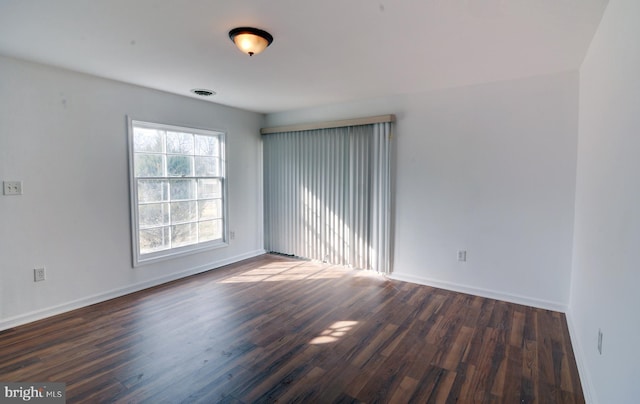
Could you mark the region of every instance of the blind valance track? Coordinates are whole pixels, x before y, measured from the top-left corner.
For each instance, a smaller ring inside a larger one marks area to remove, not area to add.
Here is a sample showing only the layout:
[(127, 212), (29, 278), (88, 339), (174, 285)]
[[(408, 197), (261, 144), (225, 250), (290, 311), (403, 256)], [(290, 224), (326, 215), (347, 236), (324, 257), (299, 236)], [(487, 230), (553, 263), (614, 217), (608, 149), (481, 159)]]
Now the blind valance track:
[(356, 126), (383, 123), (393, 123), (396, 119), (395, 115), (391, 114), (382, 115), (367, 117), (343, 120), (301, 124), (264, 128), (261, 129), (261, 134), (263, 135), (279, 133), (325, 129)]

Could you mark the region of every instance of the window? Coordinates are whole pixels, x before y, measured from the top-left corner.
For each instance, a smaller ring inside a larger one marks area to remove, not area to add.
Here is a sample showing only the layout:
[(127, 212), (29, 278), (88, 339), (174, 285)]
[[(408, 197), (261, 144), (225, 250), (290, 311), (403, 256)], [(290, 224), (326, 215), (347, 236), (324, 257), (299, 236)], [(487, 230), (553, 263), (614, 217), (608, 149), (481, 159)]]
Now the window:
[(226, 192), (224, 149), (224, 133), (220, 132), (165, 125), (131, 120), (129, 129), (130, 147), (130, 169), (134, 265), (226, 244)]

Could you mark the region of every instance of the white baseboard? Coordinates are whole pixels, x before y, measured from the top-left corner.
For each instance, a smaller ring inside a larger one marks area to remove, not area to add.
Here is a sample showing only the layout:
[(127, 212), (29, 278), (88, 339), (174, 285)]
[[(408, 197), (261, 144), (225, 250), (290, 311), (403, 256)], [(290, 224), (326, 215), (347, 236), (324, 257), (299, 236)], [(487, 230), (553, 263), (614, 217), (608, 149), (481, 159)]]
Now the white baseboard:
[(0, 321), (0, 331), (4, 330), (59, 314), (91, 305), (163, 284), (172, 281), (207, 271), (250, 258), (261, 255), (266, 253), (265, 249), (253, 251), (200, 266), (165, 276), (153, 279), (105, 292), (68, 302), (58, 305), (8, 318)]
[(572, 310), (570, 308), (566, 313), (567, 324), (569, 331), (571, 342), (576, 360), (576, 361), (586, 404), (597, 404), (597, 397), (592, 389), (591, 375), (585, 363), (585, 357), (583, 347), (579, 338), (577, 330), (574, 323)]
[(539, 308), (549, 310), (557, 311), (565, 313), (567, 309), (567, 305), (562, 303), (533, 298), (529, 297), (510, 294), (497, 291), (480, 288), (454, 283), (442, 281), (394, 272), (388, 276), (391, 279), (403, 281), (430, 286), (462, 293), (465, 293), (488, 298)]

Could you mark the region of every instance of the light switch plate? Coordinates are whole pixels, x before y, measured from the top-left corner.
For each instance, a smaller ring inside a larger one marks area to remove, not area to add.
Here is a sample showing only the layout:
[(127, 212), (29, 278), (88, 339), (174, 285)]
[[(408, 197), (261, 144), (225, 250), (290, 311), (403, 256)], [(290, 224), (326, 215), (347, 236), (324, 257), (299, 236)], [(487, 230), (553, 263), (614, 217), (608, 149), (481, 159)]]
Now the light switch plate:
[(3, 184), (3, 193), (8, 196), (11, 195), (22, 195), (22, 182), (20, 181), (4, 181)]

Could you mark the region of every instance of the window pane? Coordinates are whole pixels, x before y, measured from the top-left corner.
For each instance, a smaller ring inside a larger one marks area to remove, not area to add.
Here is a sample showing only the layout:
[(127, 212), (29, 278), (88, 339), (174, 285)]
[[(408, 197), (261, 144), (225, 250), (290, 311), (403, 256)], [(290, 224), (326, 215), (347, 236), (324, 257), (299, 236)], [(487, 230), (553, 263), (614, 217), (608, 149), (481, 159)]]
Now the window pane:
[(135, 152), (150, 152), (163, 153), (163, 142), (164, 131), (153, 129), (135, 127), (137, 128), (134, 128), (133, 145)]
[(169, 257), (175, 253), (191, 252), (199, 243), (223, 239), (225, 223), (225, 196), (224, 132), (201, 130), (137, 121), (131, 123), (130, 141), (132, 146), (129, 151), (133, 164), (130, 174), (133, 186), (132, 199), (134, 218), (134, 240), (138, 241), (138, 250), (135, 255), (134, 265)]
[(177, 202), (171, 203), (171, 224), (182, 223), (192, 221), (196, 221), (197, 217), (197, 208), (196, 210), (197, 203), (194, 201), (190, 201), (186, 202)]
[(195, 156), (195, 168), (196, 176), (220, 176), (219, 162), (219, 158), (209, 157), (203, 157)]
[(189, 200), (195, 199), (195, 191), (196, 179), (190, 180), (170, 180), (170, 195), (172, 201), (179, 200)]
[(199, 215), (198, 219), (200, 220), (217, 219), (222, 218), (222, 204), (220, 199), (215, 199), (213, 200), (202, 200), (198, 201), (198, 211)]
[(185, 224), (176, 225), (172, 226), (172, 240), (171, 238), (172, 247), (176, 247), (193, 244), (197, 243), (197, 223), (189, 223)]
[(171, 177), (189, 176), (193, 176), (192, 165), (193, 161), (193, 157), (189, 156), (173, 155), (167, 155), (167, 175)]
[(217, 179), (198, 179), (198, 199), (222, 198), (222, 184), (221, 180)]
[(222, 239), (222, 220), (212, 220), (210, 221), (204, 221), (198, 223), (199, 229), (199, 242)]
[(167, 132), (167, 153), (171, 153), (193, 155), (194, 145), (194, 138), (193, 134), (172, 132)]
[(164, 155), (152, 154), (136, 153), (134, 157), (135, 177), (160, 177), (164, 176)]
[(168, 182), (163, 180), (138, 180), (138, 198), (139, 202), (143, 203), (148, 202), (160, 202), (168, 200)]
[(156, 251), (165, 250), (170, 248), (169, 227), (160, 227), (162, 228), (148, 229), (139, 231), (139, 241), (140, 253), (143, 254), (150, 253)]
[(195, 135), (195, 154), (202, 156), (219, 156), (219, 138), (216, 136), (209, 136)]
[(162, 225), (169, 225), (169, 203), (161, 203), (159, 204), (153, 204), (139, 205), (139, 224), (141, 228), (156, 227)]

